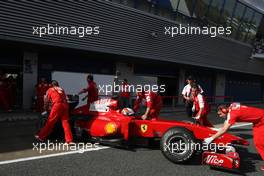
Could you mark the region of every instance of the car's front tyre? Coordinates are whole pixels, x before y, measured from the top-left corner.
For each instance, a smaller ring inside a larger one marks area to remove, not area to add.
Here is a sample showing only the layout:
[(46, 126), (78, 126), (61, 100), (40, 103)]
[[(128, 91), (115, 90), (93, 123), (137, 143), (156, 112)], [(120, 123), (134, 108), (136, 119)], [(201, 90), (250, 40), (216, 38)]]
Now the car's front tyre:
[(162, 137), (160, 143), (160, 148), (162, 152), (163, 155), (169, 160), (175, 163), (183, 163), (188, 161), (194, 156), (195, 152), (195, 138), (192, 133), (188, 130), (184, 128), (179, 127), (175, 127), (168, 130)]

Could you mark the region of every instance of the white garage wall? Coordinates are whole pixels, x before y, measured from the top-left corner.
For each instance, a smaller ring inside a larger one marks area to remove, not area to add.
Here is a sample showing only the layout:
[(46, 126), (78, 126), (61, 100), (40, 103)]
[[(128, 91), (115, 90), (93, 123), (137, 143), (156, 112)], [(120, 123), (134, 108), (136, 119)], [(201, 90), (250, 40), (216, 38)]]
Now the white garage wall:
[[(82, 89), (87, 87), (86, 76), (87, 78), (88, 73), (79, 73), (71, 72), (53, 71), (51, 75), (53, 80), (57, 80), (58, 81), (60, 86), (64, 89), (66, 94), (76, 94)], [(145, 76), (138, 76), (130, 74), (131, 75), (124, 75), (119, 78), (122, 79), (124, 78), (124, 76), (129, 76), (127, 77), (126, 77), (131, 85), (156, 85), (157, 83), (157, 77)], [(98, 90), (100, 86), (113, 85), (114, 75), (93, 74), (94, 78), (94, 80), (97, 84)], [(82, 94), (81, 96), (80, 94), (80, 101), (79, 106), (86, 104), (86, 101), (81, 101), (81, 100), (85, 95), (86, 94)], [(104, 95), (107, 93), (99, 92), (99, 95)], [(132, 95), (136, 95), (133, 92)], [(110, 94), (108, 93), (108, 95), (112, 95)]]
[[(87, 87), (87, 83), (86, 78), (88, 74), (89, 73), (79, 73), (69, 72), (53, 71), (52, 74), (52, 78), (53, 80), (57, 80), (62, 88), (65, 90), (66, 94), (76, 94), (82, 89)], [(109, 75), (93, 74), (94, 78), (94, 80), (97, 84), (97, 88), (100, 85), (112, 85), (112, 84), (114, 77), (113, 75)], [(86, 101), (83, 101), (82, 103), (81, 99), (85, 96), (85, 94), (81, 94), (83, 95), (80, 95), (80, 102), (79, 106), (86, 104)]]

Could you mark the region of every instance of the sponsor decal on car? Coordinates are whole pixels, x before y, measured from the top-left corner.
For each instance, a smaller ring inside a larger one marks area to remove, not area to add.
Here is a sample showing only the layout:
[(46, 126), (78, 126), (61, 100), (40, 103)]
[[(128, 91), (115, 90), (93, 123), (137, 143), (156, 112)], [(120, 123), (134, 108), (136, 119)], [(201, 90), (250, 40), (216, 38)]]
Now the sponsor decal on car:
[(204, 162), (207, 164), (212, 165), (223, 166), (221, 165), (225, 162), (224, 161), (223, 159), (219, 159), (217, 155), (208, 155), (208, 156), (204, 158)]

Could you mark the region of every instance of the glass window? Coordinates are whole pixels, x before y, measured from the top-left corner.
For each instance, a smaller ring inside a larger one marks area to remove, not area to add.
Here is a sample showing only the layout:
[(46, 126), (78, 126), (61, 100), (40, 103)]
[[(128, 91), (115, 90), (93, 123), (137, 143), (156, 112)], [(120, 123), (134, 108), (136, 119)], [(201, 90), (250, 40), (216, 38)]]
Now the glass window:
[(150, 12), (151, 6), (151, 2), (147, 0), (136, 0), (136, 4), (135, 4), (137, 9), (147, 12)]
[(211, 6), (209, 7), (208, 16), (207, 14), (209, 21), (209, 23), (214, 26), (217, 26), (221, 11), (223, 6), (223, 2), (225, 1), (221, 0), (212, 0)]
[(244, 15), (243, 19), (240, 24), (237, 34), (236, 38), (241, 41), (245, 41), (248, 31), (250, 27), (250, 23), (253, 15), (253, 10), (251, 8), (247, 8), (246, 11), (245, 15)]
[[(171, 8), (173, 12), (177, 12), (179, 10), (178, 7), (179, 9), (180, 0), (171, 0), (170, 1)], [(184, 2), (184, 0), (182, 0), (180, 1)]]
[(157, 15), (158, 15), (157, 1), (151, 1), (150, 13)]
[(173, 20), (174, 20), (175, 16), (175, 11), (174, 11), (172, 6), (170, 2), (170, 1), (159, 0), (158, 2), (157, 0), (157, 5), (159, 17), (160, 16)]
[(196, 9), (194, 9), (196, 4), (196, 0), (185, 0), (185, 3), (187, 7), (191, 17), (195, 16), (194, 15), (194, 10)]
[(254, 40), (258, 29), (260, 23), (263, 16), (263, 15), (257, 12), (255, 12), (253, 19), (250, 25), (251, 25), (249, 31), (247, 38), (247, 42), (249, 43), (253, 43)]
[(238, 31), (239, 33), (238, 29), (240, 25), (240, 23), (242, 19), (244, 11), (246, 7), (247, 6), (242, 5), (244, 4), (238, 3), (237, 4), (237, 5), (235, 9), (233, 18), (231, 20), (230, 26), (232, 27), (231, 31), (232, 30), (231, 36), (234, 38), (236, 37), (237, 33)]
[(196, 5), (194, 11), (194, 15), (195, 17), (203, 19), (205, 16), (207, 12), (209, 3), (210, 3), (210, 0), (197, 0)]
[(193, 4), (190, 4), (194, 2), (191, 0), (189, 0), (189, 5), (188, 2), (185, 0), (181, 0), (177, 2), (179, 3), (177, 4), (176, 5), (176, 1), (174, 6), (178, 5), (177, 6), (177, 10), (178, 8), (176, 15), (177, 13), (176, 21), (177, 21), (183, 24), (187, 24), (191, 22), (189, 20), (192, 15)]
[(227, 27), (231, 22), (232, 15), (234, 7), (236, 3), (236, 0), (225, 0), (225, 3), (223, 11), (219, 21), (219, 24), (225, 27)]
[(180, 13), (177, 13), (176, 20), (178, 22), (182, 24), (190, 24), (190, 18), (187, 16)]

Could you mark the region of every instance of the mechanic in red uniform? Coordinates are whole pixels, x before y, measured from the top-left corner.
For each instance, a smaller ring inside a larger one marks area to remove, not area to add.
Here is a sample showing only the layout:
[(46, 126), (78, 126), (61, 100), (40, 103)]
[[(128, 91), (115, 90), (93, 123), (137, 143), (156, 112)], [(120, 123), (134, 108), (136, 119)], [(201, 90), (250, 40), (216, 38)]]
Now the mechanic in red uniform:
[(146, 105), (147, 107), (145, 113), (141, 117), (143, 120), (148, 119), (156, 119), (159, 115), (162, 105), (162, 100), (160, 96), (156, 93), (149, 91), (141, 91), (137, 92), (137, 97), (135, 101), (134, 108), (133, 108), (136, 113), (139, 109), (139, 106), (142, 101), (144, 100), (146, 101)]
[(193, 97), (193, 105), (194, 119), (196, 119), (200, 124), (204, 126), (213, 127), (213, 125), (208, 121), (207, 116), (210, 111), (210, 107), (207, 102), (204, 96), (200, 93), (200, 89), (196, 84), (192, 84), (191, 91), (191, 93)]
[(86, 89), (85, 87), (81, 92), (80, 90), (79, 95), (87, 92), (88, 93), (83, 99), (84, 101), (87, 97), (87, 104), (88, 106), (93, 102), (97, 100), (98, 100), (98, 91), (96, 83), (94, 81), (93, 75), (90, 75), (90, 73), (87, 77), (87, 81), (88, 85)]
[[(221, 136), (233, 125), (237, 122), (249, 122), (253, 123), (253, 137), (256, 148), (262, 159), (263, 161), (264, 159), (264, 109), (246, 106), (239, 103), (232, 103), (229, 107), (225, 105), (219, 105), (217, 114), (221, 117), (228, 118), (225, 122), (223, 127), (217, 133), (210, 137), (205, 139), (204, 141), (206, 144), (210, 144), (213, 140)], [(264, 172), (264, 165), (262, 165), (260, 169)]]
[(41, 78), (39, 84), (36, 85), (36, 89), (37, 101), (36, 109), (38, 112), (42, 112), (44, 111), (43, 106), (44, 108), (44, 97), (47, 91), (50, 87), (50, 86), (47, 82), (45, 78)]
[(48, 89), (48, 90), (44, 98), (44, 109), (47, 110), (48, 105), (51, 101), (52, 104), (51, 111), (47, 121), (45, 125), (35, 137), (40, 141), (44, 141), (47, 137), (52, 131), (54, 127), (54, 126), (59, 119), (61, 119), (61, 120), (65, 135), (65, 139), (66, 143), (71, 143), (73, 139), (71, 130), (68, 120), (69, 122), (69, 108), (64, 90), (60, 87), (57, 81), (53, 80), (51, 84), (52, 84), (52, 87)]
[(8, 92), (9, 94), (8, 90), (8, 86), (7, 81), (5, 75), (1, 70), (0, 72), (0, 105), (5, 111), (10, 112), (11, 112), (10, 101), (9, 103)]
[(121, 109), (125, 108), (130, 107), (130, 98), (129, 85), (127, 79), (124, 79), (121, 85), (121, 90), (119, 95), (120, 109)]

